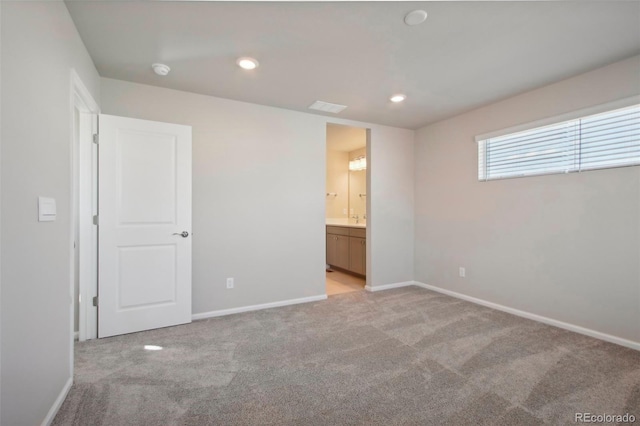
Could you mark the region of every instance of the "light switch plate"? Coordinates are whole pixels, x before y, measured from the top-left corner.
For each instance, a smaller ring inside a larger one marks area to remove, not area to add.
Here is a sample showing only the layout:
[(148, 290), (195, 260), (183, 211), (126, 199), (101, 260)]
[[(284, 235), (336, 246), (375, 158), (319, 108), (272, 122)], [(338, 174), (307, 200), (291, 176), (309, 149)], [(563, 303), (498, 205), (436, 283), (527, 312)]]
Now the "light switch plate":
[(42, 197), (38, 197), (38, 221), (40, 222), (55, 221), (56, 217), (56, 202), (54, 198)]

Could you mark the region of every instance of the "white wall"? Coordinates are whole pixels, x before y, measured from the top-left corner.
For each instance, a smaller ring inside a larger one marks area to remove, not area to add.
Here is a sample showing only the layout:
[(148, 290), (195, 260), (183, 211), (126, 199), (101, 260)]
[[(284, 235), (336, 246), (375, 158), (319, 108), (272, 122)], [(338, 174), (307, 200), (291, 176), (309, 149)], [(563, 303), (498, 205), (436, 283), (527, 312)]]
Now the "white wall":
[[(477, 147), (473, 139), (477, 135), (608, 102), (640, 93), (640, 56), (630, 59), (535, 90), (420, 129), (416, 138), (416, 239), (415, 280), (453, 291), (640, 343), (640, 167), (634, 167), (484, 182), (477, 181)], [(466, 278), (458, 278), (459, 266), (466, 266)]]
[[(109, 114), (191, 125), (193, 129), (193, 310), (195, 314), (325, 294), (325, 229), (326, 117), (103, 78), (102, 83), (102, 112)], [(376, 283), (384, 284), (411, 279), (413, 271), (413, 236), (405, 230), (412, 228), (413, 206), (413, 188), (403, 180), (412, 163), (413, 131), (346, 121), (340, 123), (373, 129), (372, 146), (379, 158), (379, 171), (387, 175), (377, 177), (380, 198), (398, 197), (399, 192), (410, 198), (399, 202), (379, 209), (379, 224), (375, 229), (373, 243)], [(235, 277), (235, 287), (232, 291), (225, 288), (225, 277)]]
[(367, 285), (373, 287), (410, 281), (414, 279), (414, 145), (415, 131), (385, 127), (371, 126), (370, 140), (367, 145), (367, 271)]
[[(320, 295), (324, 294), (324, 233), (318, 223), (324, 223), (325, 174), (325, 124), (313, 116), (279, 109), (102, 78), (103, 113), (191, 125), (193, 132), (193, 313), (201, 313), (224, 309)], [(235, 277), (235, 289), (227, 290), (225, 284), (226, 277)]]
[[(2, 142), (1, 169), (2, 236), (1, 241), (1, 327), (1, 373), (2, 425), (36, 425), (42, 422), (71, 378), (71, 241), (70, 189), (71, 171), (71, 99), (70, 68), (75, 68), (95, 98), (99, 99), (99, 77), (63, 2), (2, 2), (1, 28)], [(57, 202), (57, 221), (45, 223), (37, 223), (37, 199), (39, 195), (54, 197)]]

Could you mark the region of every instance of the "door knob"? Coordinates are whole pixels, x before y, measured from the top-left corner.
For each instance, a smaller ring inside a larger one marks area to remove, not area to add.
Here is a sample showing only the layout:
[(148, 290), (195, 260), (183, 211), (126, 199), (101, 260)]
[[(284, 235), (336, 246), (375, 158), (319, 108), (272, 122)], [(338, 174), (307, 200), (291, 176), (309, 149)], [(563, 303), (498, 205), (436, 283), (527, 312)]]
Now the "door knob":
[(179, 235), (183, 237), (183, 238), (187, 238), (189, 235), (190, 234), (186, 231), (181, 232), (183, 233), (175, 233), (172, 235)]

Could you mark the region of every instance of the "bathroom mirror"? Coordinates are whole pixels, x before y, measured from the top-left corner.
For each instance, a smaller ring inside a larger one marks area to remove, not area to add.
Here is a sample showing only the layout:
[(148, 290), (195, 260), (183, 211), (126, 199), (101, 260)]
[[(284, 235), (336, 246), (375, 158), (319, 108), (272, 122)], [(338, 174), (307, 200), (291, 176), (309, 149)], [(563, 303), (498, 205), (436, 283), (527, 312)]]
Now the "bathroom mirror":
[[(366, 168), (361, 168), (363, 169), (349, 171), (349, 206), (350, 218), (354, 220), (354, 216), (357, 216), (360, 222), (366, 220), (366, 200), (367, 196), (366, 175)], [(366, 162), (365, 154), (367, 149), (363, 148), (350, 153), (350, 162), (357, 161)]]

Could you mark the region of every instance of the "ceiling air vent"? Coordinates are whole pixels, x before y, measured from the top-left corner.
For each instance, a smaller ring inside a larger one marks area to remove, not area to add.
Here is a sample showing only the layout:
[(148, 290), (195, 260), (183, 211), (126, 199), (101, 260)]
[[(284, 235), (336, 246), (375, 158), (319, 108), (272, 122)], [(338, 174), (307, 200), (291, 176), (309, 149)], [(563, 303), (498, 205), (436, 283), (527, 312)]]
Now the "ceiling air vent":
[(328, 112), (336, 114), (344, 110), (347, 106), (343, 105), (335, 104), (322, 101), (317, 101), (308, 107), (311, 109), (316, 110), (324, 112)]

